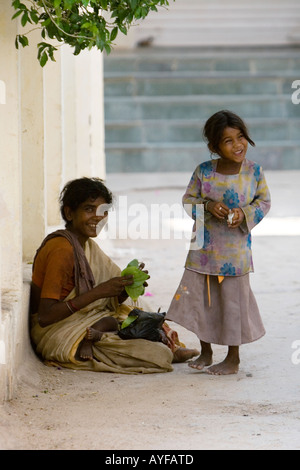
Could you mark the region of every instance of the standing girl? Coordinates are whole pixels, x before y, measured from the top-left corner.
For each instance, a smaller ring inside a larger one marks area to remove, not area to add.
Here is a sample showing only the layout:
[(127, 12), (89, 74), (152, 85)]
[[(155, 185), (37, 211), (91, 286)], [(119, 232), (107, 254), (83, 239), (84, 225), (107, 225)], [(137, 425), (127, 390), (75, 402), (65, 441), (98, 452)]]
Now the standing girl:
[[(204, 241), (201, 248), (194, 249), (192, 244), (186, 260), (185, 269), (182, 279), (168, 311), (167, 318), (180, 324), (197, 335), (201, 344), (201, 355), (189, 365), (199, 370), (211, 365), (207, 370), (211, 374), (224, 375), (237, 373), (239, 368), (239, 346), (256, 340), (263, 336), (265, 332), (256, 301), (249, 283), (249, 273), (253, 271), (251, 244), (251, 229), (260, 222), (270, 209), (270, 196), (262, 168), (256, 163), (246, 159), (248, 143), (255, 145), (250, 138), (245, 124), (240, 117), (229, 111), (220, 111), (209, 118), (204, 127), (204, 135), (211, 153), (216, 154), (220, 158), (202, 163), (195, 169), (183, 199), (184, 204), (192, 205), (194, 215), (197, 203), (204, 206)], [(224, 361), (212, 366), (213, 354), (211, 343), (228, 346), (228, 353)]]

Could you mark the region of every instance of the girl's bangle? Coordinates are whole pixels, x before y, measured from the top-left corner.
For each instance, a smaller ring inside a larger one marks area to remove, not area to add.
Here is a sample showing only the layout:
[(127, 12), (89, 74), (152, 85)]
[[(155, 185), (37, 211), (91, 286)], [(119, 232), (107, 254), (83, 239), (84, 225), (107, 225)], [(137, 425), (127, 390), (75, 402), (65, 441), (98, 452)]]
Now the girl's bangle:
[(208, 200), (204, 202), (204, 210), (207, 211), (208, 211), (208, 203), (212, 201)]

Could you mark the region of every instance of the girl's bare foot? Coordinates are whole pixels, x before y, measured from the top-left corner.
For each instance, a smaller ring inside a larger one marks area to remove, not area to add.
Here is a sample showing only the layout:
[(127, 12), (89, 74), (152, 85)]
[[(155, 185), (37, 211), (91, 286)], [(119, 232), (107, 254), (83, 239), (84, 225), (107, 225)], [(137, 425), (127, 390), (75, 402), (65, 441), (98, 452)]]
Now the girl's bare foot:
[(209, 366), (212, 364), (212, 353), (207, 353), (209, 352), (205, 353), (201, 353), (200, 355), (196, 360), (189, 363), (189, 367), (199, 370), (203, 370), (204, 367)]
[(224, 375), (237, 374), (239, 367), (240, 360), (239, 355), (239, 347), (237, 346), (229, 346), (228, 349), (228, 353), (224, 361), (211, 367), (207, 370), (208, 373), (214, 375)]
[(233, 361), (226, 358), (224, 361), (218, 364), (212, 366), (207, 369), (207, 373), (211, 374), (212, 375), (224, 375), (237, 374), (239, 369), (239, 361)]
[(201, 340), (200, 339), (201, 349), (201, 353), (199, 357), (194, 361), (189, 364), (190, 367), (199, 370), (203, 370), (205, 366), (210, 366), (212, 363), (213, 352), (210, 343), (207, 343)]

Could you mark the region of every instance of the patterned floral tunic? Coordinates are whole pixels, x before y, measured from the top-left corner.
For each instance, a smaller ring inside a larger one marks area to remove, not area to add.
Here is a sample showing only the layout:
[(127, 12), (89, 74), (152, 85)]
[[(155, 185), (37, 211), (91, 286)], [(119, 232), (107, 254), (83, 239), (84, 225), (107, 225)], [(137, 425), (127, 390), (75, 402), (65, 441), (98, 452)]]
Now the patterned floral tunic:
[[(197, 207), (203, 208), (203, 201), (208, 200), (222, 202), (231, 209), (239, 207), (244, 211), (245, 218), (242, 224), (236, 229), (228, 228), (227, 220), (220, 221), (208, 212), (204, 212), (204, 226), (200, 223), (195, 224), (194, 230), (201, 228), (203, 236), (202, 241), (197, 248), (192, 244), (186, 260), (186, 268), (201, 273), (222, 276), (240, 276), (253, 271), (253, 265), (251, 245), (251, 229), (259, 223), (270, 209), (270, 194), (261, 165), (249, 160), (244, 159), (239, 173), (235, 175), (224, 175), (217, 172), (217, 160), (208, 161), (201, 164), (195, 169), (183, 199), (185, 207), (193, 207), (193, 217), (195, 218), (197, 203), (202, 205)], [(197, 218), (199, 211), (197, 209)]]

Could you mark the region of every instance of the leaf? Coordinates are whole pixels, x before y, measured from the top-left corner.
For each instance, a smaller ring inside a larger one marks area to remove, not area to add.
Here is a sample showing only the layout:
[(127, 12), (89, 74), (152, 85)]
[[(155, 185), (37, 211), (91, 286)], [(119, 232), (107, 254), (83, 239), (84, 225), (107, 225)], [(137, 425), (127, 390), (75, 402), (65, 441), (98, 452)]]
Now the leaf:
[(25, 26), (27, 22), (30, 22), (28, 15), (28, 13), (29, 12), (25, 11), (21, 19), (21, 23), (23, 27)]
[(103, 9), (106, 10), (107, 10), (107, 4), (108, 4), (107, 0), (100, 0), (100, 4)]
[(133, 10), (136, 9), (136, 8), (138, 4), (138, 0), (130, 0), (130, 5)]
[(110, 37), (111, 41), (114, 41), (116, 39), (118, 32), (118, 27), (114, 27), (112, 31), (111, 32)]
[(20, 8), (20, 0), (14, 0), (12, 3), (12, 5), (15, 9)]
[(13, 19), (19, 16), (19, 15), (23, 13), (23, 11), (21, 10), (17, 11), (12, 17), (12, 19)]
[(40, 59), (39, 61), (41, 66), (44, 67), (44, 66), (47, 62), (48, 60), (48, 56), (46, 52), (45, 51), (41, 54)]
[(127, 30), (125, 26), (120, 24), (119, 27), (120, 31), (125, 35), (127, 35)]
[(137, 300), (139, 296), (143, 295), (145, 290), (144, 284), (146, 280), (150, 277), (147, 273), (143, 272), (138, 266), (139, 265), (138, 260), (134, 259), (127, 266), (121, 273), (122, 276), (129, 275), (133, 275), (133, 284), (125, 287), (127, 294), (131, 297), (133, 301)]
[(131, 266), (135, 266), (138, 267), (139, 265), (139, 263), (137, 259), (133, 259), (130, 263), (128, 263), (127, 267)]
[(127, 327), (132, 323), (139, 317), (135, 315), (128, 315), (128, 316), (123, 322), (121, 325), (121, 329), (123, 329)]
[(107, 54), (108, 56), (111, 52), (111, 46), (110, 48), (109, 44), (105, 43), (107, 44), (104, 44), (104, 47)]
[(39, 19), (39, 17), (36, 10), (31, 10), (30, 15), (31, 20), (36, 24), (38, 23)]
[(73, 6), (74, 1), (72, 0), (64, 0), (64, 9), (69, 10), (71, 10)]
[(28, 46), (29, 42), (27, 37), (23, 35), (19, 35), (19, 38), (18, 36), (19, 41), (23, 47), (24, 47)]

